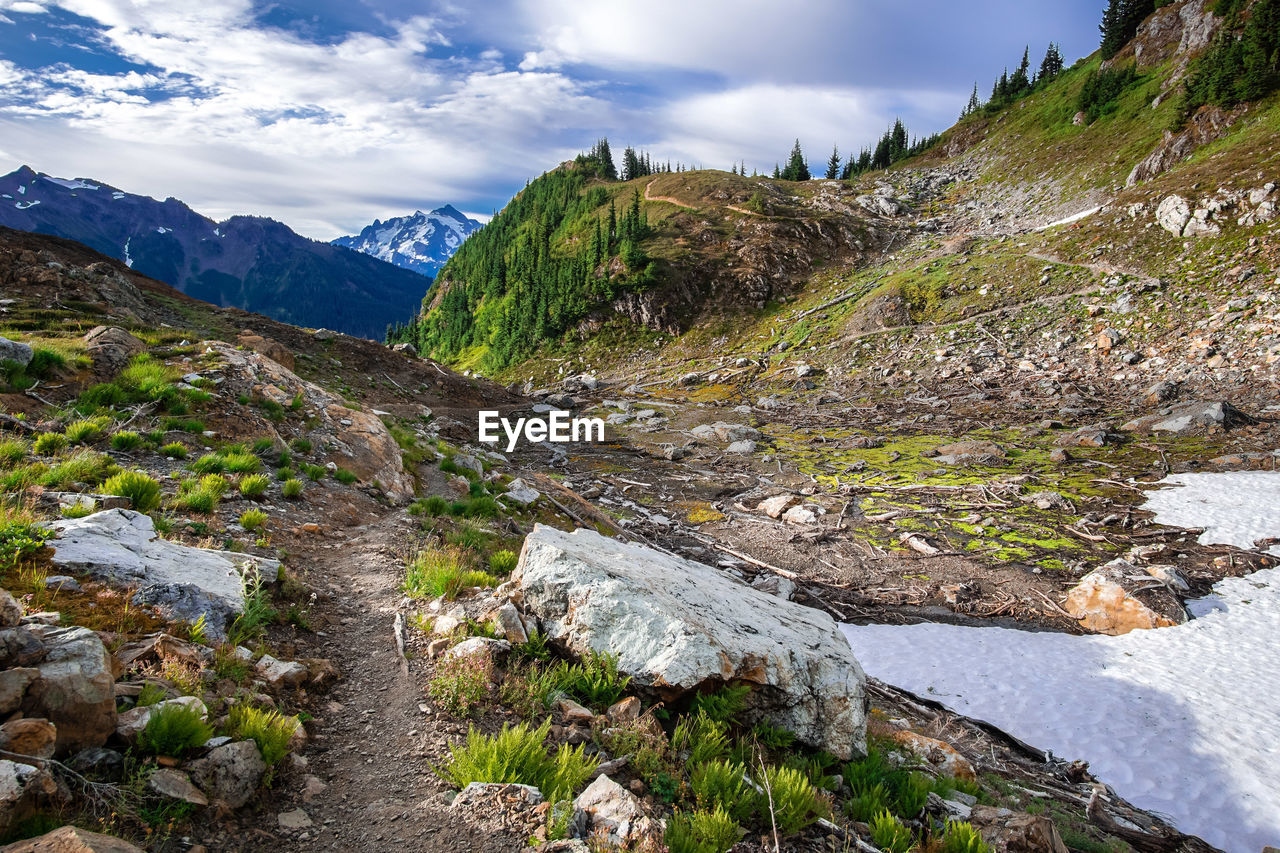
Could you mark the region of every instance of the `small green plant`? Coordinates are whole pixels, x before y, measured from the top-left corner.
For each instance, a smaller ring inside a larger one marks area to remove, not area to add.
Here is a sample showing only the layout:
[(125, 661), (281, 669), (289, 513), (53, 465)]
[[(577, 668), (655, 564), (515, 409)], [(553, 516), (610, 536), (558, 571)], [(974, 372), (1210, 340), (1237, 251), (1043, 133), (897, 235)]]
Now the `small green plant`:
[(764, 786), (768, 792), (774, 824), (781, 834), (790, 835), (800, 832), (825, 815), (825, 809), (816, 789), (801, 771), (792, 768), (767, 766), (764, 771)]
[(125, 452), (137, 449), (143, 442), (143, 438), (139, 433), (129, 430), (120, 430), (113, 434), (110, 439), (110, 445), (114, 450)]
[(294, 439), (290, 442), (290, 446), (293, 451), (301, 455), (306, 455), (311, 453), (313, 448), (312, 442), (305, 438), (298, 437)]
[(146, 753), (181, 758), (188, 750), (201, 746), (213, 736), (213, 730), (203, 719), (200, 712), (183, 704), (174, 702), (160, 706), (151, 713), (147, 724), (139, 737), (139, 745)]
[(0, 441), (0, 465), (7, 469), (21, 463), (26, 457), (29, 447), (27, 443), (19, 439)]
[(545, 743), (551, 724), (549, 719), (534, 730), (523, 723), (513, 726), (507, 723), (497, 735), (488, 736), (471, 727), (464, 745), (450, 747), (450, 757), (440, 775), (460, 790), (472, 782), (517, 783), (537, 787), (550, 802), (572, 798), (585, 783), (598, 764), (598, 758), (585, 755), (582, 744), (575, 748), (563, 743), (555, 753), (548, 753)]
[(300, 467), (302, 471), (306, 474), (308, 478), (315, 482), (320, 482), (325, 476), (328, 470), (323, 466), (303, 463)]
[(535, 629), (528, 636), (527, 642), (514, 646), (514, 650), (517, 655), (531, 660), (546, 661), (551, 658), (552, 652), (547, 635)]
[(257, 499), (262, 497), (266, 492), (270, 484), (270, 478), (262, 474), (253, 474), (243, 477), (240, 482), (239, 489), (242, 496), (252, 499)]
[(39, 480), (42, 485), (51, 488), (69, 489), (79, 483), (96, 485), (118, 470), (110, 458), (87, 448), (80, 448), (68, 457), (64, 458), (41, 475)]
[(276, 710), (260, 709), (243, 703), (230, 708), (227, 725), (229, 733), (233, 738), (252, 740), (257, 744), (264, 762), (270, 769), (288, 754), (290, 742), (297, 730), (299, 723), (297, 717), (285, 716)]
[(229, 481), (223, 476), (219, 474), (207, 474), (200, 479), (198, 488), (213, 495), (217, 498), (221, 498), (226, 492), (230, 486)]
[(135, 399), (156, 401), (166, 404), (176, 399), (177, 395), (174, 383), (181, 374), (177, 369), (168, 367), (145, 352), (134, 357), (117, 380), (122, 387), (132, 392)]
[(447, 514), (450, 503), (440, 495), (433, 495), (416, 501), (408, 507), (410, 514), (418, 516), (423, 515), (437, 517)]
[(443, 549), (427, 549), (420, 552), (407, 567), (404, 589), (409, 598), (436, 598), (442, 596), (448, 599), (454, 599), (460, 590), (472, 586), (490, 587), (497, 586), (498, 580), (487, 573), (469, 569), (469, 559), (457, 549), (447, 548)]
[(103, 438), (103, 428), (100, 422), (95, 419), (81, 419), (68, 424), (64, 431), (67, 441), (71, 443), (93, 443)]
[(252, 450), (255, 454), (262, 455), (267, 453), (273, 450), (275, 446), (274, 440), (267, 437), (263, 437), (258, 439), (252, 444)]
[(253, 532), (265, 527), (268, 520), (268, 516), (264, 511), (257, 509), (249, 509), (242, 513), (239, 519), (239, 523), (246, 531)]
[(0, 568), (11, 569), (15, 567), (24, 559), (40, 550), (53, 535), (52, 531), (42, 526), (26, 510), (15, 510), (4, 504), (0, 504)]
[(947, 823), (945, 831), (937, 848), (938, 853), (990, 853), (990, 848), (971, 824), (967, 822), (952, 821)]
[(746, 708), (746, 702), (751, 690), (750, 684), (724, 685), (712, 693), (698, 695), (692, 703), (691, 711), (704, 713), (713, 721), (723, 724), (731, 724), (736, 722), (739, 715)]
[(233, 623), (229, 635), (229, 641), (237, 646), (262, 636), (266, 626), (275, 620), (277, 614), (271, 603), (269, 593), (261, 573), (255, 563), (242, 569), (241, 583), (244, 603), (242, 611)]
[(344, 468), (337, 468), (333, 474), (334, 478), (339, 482), (345, 485), (350, 485), (357, 482), (358, 478), (356, 474)]
[(282, 486), (282, 494), (284, 498), (291, 500), (299, 498), (302, 494), (304, 489), (304, 485), (301, 481), (291, 477), (285, 480)]
[(144, 513), (148, 513), (160, 507), (161, 491), (159, 482), (142, 471), (123, 471), (109, 478), (103, 483), (102, 488), (105, 493), (129, 498), (134, 510)]
[(67, 363), (66, 357), (58, 351), (44, 347), (35, 346), (31, 360), (26, 366), (26, 374), (42, 379), (53, 377), (66, 369)]
[(33, 445), (33, 449), (36, 454), (44, 456), (51, 456), (62, 452), (68, 445), (68, 440), (65, 435), (57, 433), (43, 433), (36, 438)]
[(889, 797), (882, 784), (877, 783), (854, 793), (845, 803), (845, 813), (851, 820), (868, 823), (874, 819), (878, 814), (888, 808)]
[(427, 691), (431, 698), (451, 713), (458, 716), (467, 716), (473, 707), (482, 704), (488, 695), (492, 678), (492, 668), (489, 657), (483, 655), (460, 655), (443, 659), (428, 684)]
[(241, 684), (248, 678), (252, 671), (252, 664), (238, 657), (234, 646), (230, 644), (223, 644), (215, 649), (213, 670), (219, 679), (228, 679), (237, 684)]
[(214, 474), (220, 474), (226, 470), (226, 466), (222, 457), (214, 453), (209, 453), (203, 455), (189, 465), (190, 469), (194, 472), (201, 475)]
[(238, 452), (224, 453), (222, 457), (226, 472), (241, 474), (250, 474), (259, 471), (261, 467), (261, 460), (256, 456), (248, 452)]
[(167, 691), (161, 686), (153, 682), (146, 682), (141, 689), (135, 701), (135, 707), (149, 707), (155, 705), (168, 698)]
[(501, 576), (509, 575), (516, 567), (518, 562), (518, 557), (513, 551), (507, 550), (500, 550), (490, 555), (489, 560), (489, 567), (491, 572), (496, 575)]
[(181, 460), (186, 458), (188, 453), (187, 448), (182, 444), (178, 442), (172, 442), (163, 445), (160, 449), (160, 453), (164, 456), (173, 459)]
[(70, 519), (76, 519), (86, 517), (94, 512), (94, 504), (87, 503), (79, 503), (61, 507), (60, 513), (63, 518)]
[(619, 700), (624, 694), (631, 679), (620, 675), (618, 671), (618, 657), (612, 654), (589, 651), (582, 658), (580, 662), (567, 667), (562, 678), (562, 689), (582, 703), (592, 708), (606, 708)]
[(464, 549), (475, 551), (482, 551), (490, 540), (490, 534), (480, 527), (465, 523), (456, 529), (448, 532), (445, 538), (448, 544)]
[(180, 510), (208, 515), (213, 513), (218, 503), (218, 497), (210, 492), (197, 488), (193, 488), (188, 490), (182, 491), (174, 498), (173, 507)]
[(753, 727), (752, 734), (761, 745), (772, 750), (789, 750), (795, 742), (795, 735), (790, 730), (774, 726), (766, 721), (762, 721)]
[(201, 613), (197, 620), (187, 626), (187, 639), (191, 642), (201, 645), (209, 645), (207, 630), (208, 626), (207, 621), (207, 614)]
[(870, 824), (872, 842), (886, 853), (908, 853), (915, 845), (915, 841), (911, 831), (888, 810), (883, 810), (873, 818)]
[(740, 829), (736, 821), (722, 809), (709, 810), (701, 809), (688, 814), (676, 811), (668, 822), (664, 840), (669, 853), (725, 853), (739, 840)]
[(747, 780), (744, 768), (722, 760), (708, 762), (694, 766), (691, 772), (690, 785), (698, 807), (705, 810), (722, 809), (738, 823), (748, 823), (759, 808), (759, 795)]
[(710, 718), (702, 711), (685, 716), (678, 722), (672, 734), (671, 743), (676, 750), (688, 753), (687, 766), (693, 768), (725, 756), (729, 751), (729, 745), (725, 727)]

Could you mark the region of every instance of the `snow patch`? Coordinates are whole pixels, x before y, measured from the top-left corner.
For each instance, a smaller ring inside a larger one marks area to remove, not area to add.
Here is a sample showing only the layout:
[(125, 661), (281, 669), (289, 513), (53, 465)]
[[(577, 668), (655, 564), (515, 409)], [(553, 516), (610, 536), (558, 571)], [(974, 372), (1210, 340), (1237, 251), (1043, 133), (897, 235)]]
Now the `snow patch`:
[[(1088, 760), (1093, 773), (1137, 806), (1168, 815), (1179, 828), (1233, 853), (1257, 853), (1263, 846), (1280, 844), (1280, 668), (1275, 664), (1275, 637), (1280, 636), (1280, 568), (1218, 582), (1211, 597), (1191, 606), (1198, 617), (1183, 625), (1117, 636), (1081, 636), (935, 624), (903, 626), (841, 626), (868, 675), (940, 701), (958, 712), (984, 720), (1064, 758)], [(1162, 523), (1207, 528), (1203, 540), (1251, 547), (1255, 538), (1280, 534), (1280, 472), (1178, 475), (1167, 480), (1182, 487), (1153, 492), (1148, 503)]]
[(124, 199), (127, 195), (123, 192), (117, 191), (112, 193), (112, 200), (120, 200)]
[(80, 179), (65, 179), (48, 176), (41, 176), (45, 180), (68, 189), (74, 190), (79, 189), (96, 190), (100, 189), (100, 186), (92, 184)]
[(40, 204), (40, 200), (32, 200), (30, 201), (21, 201), (15, 202), (14, 207), (21, 211)]
[(123, 247), (123, 261), (127, 267), (132, 268), (133, 264), (133, 260), (130, 256), (130, 247), (131, 237), (126, 239), (126, 242)]
[(1080, 212), (1071, 216), (1064, 218), (1034, 229), (1037, 232), (1044, 231), (1059, 226), (1073, 223), (1084, 219), (1100, 211), (1102, 206), (1097, 206)]

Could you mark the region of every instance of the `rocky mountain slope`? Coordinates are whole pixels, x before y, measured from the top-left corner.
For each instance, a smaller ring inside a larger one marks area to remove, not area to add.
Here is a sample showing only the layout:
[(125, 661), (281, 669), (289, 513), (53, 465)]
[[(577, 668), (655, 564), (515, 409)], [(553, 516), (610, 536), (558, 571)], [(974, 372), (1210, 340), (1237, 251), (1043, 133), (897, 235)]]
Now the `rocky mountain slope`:
[(263, 217), (236, 216), (218, 224), (173, 198), (162, 201), (131, 194), (90, 179), (63, 179), (41, 174), (25, 166), (0, 178), (0, 225), (76, 240), (201, 300), (269, 315), (284, 322), (311, 327), (332, 326), (347, 333), (380, 340), (389, 324), (407, 321), (429, 283), (418, 276), (372, 257), (301, 237), (283, 224)]
[(396, 217), (384, 221), (376, 220), (357, 235), (340, 237), (331, 242), (335, 245), (359, 251), (400, 267), (434, 278), (438, 271), (473, 232), (483, 226), (480, 222), (465, 216), (449, 204), (426, 213), (420, 210), (408, 216)]

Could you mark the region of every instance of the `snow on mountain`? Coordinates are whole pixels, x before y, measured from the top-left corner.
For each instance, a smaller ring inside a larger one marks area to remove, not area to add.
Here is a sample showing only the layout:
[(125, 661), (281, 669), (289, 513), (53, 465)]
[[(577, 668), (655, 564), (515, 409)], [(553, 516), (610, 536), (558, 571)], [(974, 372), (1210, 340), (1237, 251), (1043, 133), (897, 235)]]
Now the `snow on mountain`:
[(335, 245), (355, 250), (432, 278), (468, 236), (481, 227), (482, 223), (467, 217), (451, 205), (445, 205), (428, 213), (418, 210), (412, 215), (392, 218), (385, 221), (376, 220), (357, 235), (340, 237), (331, 242)]

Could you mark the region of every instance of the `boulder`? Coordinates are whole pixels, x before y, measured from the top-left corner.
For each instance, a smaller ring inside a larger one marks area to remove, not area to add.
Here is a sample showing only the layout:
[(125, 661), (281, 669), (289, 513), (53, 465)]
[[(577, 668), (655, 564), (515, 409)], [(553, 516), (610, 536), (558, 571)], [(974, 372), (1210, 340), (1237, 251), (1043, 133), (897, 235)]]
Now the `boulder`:
[(778, 519), (799, 499), (792, 495), (787, 494), (776, 496), (763, 500), (757, 505), (757, 509), (772, 518)]
[(40, 676), (40, 670), (30, 667), (14, 667), (0, 672), (0, 715), (8, 715), (19, 708), (28, 686)]
[(619, 848), (629, 848), (632, 843), (639, 843), (655, 831), (655, 826), (651, 818), (647, 818), (642, 804), (636, 796), (605, 775), (600, 775), (574, 801), (574, 807), (583, 811), (588, 815), (591, 837), (601, 839), (609, 846)]
[(143, 849), (120, 838), (88, 831), (75, 826), (64, 826), (38, 837), (18, 841), (0, 848), (0, 853), (146, 853)]
[(11, 628), (19, 625), (24, 612), (22, 607), (7, 590), (0, 589), (0, 628)]
[(257, 745), (251, 740), (231, 742), (214, 748), (205, 757), (189, 763), (187, 769), (196, 785), (211, 798), (223, 802), (233, 809), (242, 807), (251, 799), (258, 788), (267, 769)]
[(148, 780), (147, 785), (149, 790), (162, 796), (190, 803), (199, 806), (207, 806), (209, 802), (205, 794), (194, 785), (188, 775), (181, 771), (169, 768), (161, 768), (154, 771)]
[(259, 675), (276, 689), (300, 687), (308, 677), (309, 671), (306, 666), (297, 662), (279, 660), (265, 653), (256, 663), (256, 669)]
[(526, 614), (538, 617), (547, 635), (574, 653), (605, 652), (619, 655), (619, 671), (632, 678), (632, 685), (669, 700), (704, 686), (735, 682), (752, 684), (747, 716), (789, 729), (803, 742), (846, 759), (865, 752), (865, 675), (831, 616), (760, 592), (707, 566), (632, 543), (621, 543), (584, 528), (568, 533), (538, 524), (526, 539), (514, 577), (516, 598)]
[(33, 348), (25, 343), (14, 341), (4, 337), (0, 337), (0, 361), (11, 361), (16, 362), (24, 367), (30, 363), (34, 354)]
[(504, 500), (509, 500), (524, 506), (534, 503), (541, 497), (540, 493), (521, 479), (516, 477), (508, 486), (507, 490), (502, 496)]
[(410, 343), (400, 343), (392, 346), (392, 351), (405, 355), (411, 358), (416, 358), (418, 354), (415, 346)]
[(117, 327), (97, 326), (82, 338), (86, 346), (86, 352), (93, 363), (95, 371), (104, 376), (113, 376), (121, 371), (133, 357), (145, 351), (146, 344), (126, 331)]
[(46, 719), (28, 717), (8, 721), (0, 726), (0, 748), (10, 759), (22, 761), (14, 755), (28, 756), (35, 760), (28, 762), (36, 766), (42, 766), (41, 760), (49, 759), (53, 757), (57, 737), (57, 728)]
[(972, 808), (970, 821), (993, 851), (1007, 851), (1011, 853), (1068, 853), (1068, 849), (1055, 827), (1053, 820), (1046, 815), (1035, 815), (1014, 812), (1008, 809), (977, 805)]
[(528, 642), (528, 634), (518, 611), (512, 603), (506, 602), (495, 612), (493, 620), (507, 642), (513, 645), (520, 645)]
[(996, 463), (1004, 459), (1006, 455), (1004, 450), (993, 442), (980, 440), (957, 442), (937, 447), (937, 455), (933, 461), (948, 465), (986, 465)]
[(60, 535), (52, 543), (56, 549), (51, 562), (71, 573), (87, 573), (115, 584), (138, 588), (132, 601), (158, 608), (167, 618), (195, 624), (203, 615), (208, 636), (215, 641), (224, 640), (226, 624), (244, 608), (240, 573), (253, 564), (267, 577), (275, 578), (279, 564), (277, 560), (195, 548), (158, 538), (151, 517), (131, 510), (113, 509), (77, 519), (64, 519), (52, 524)]
[(1187, 621), (1188, 616), (1180, 600), (1163, 581), (1120, 558), (1089, 572), (1067, 595), (1063, 608), (1086, 628), (1097, 633), (1119, 635), (1135, 630), (1172, 626)]
[(28, 686), (21, 706), (24, 716), (48, 719), (57, 729), (56, 754), (60, 755), (102, 745), (115, 729), (116, 711), (111, 658), (98, 635), (88, 628), (49, 628), (42, 631), (41, 640), (48, 652), (37, 668), (40, 676)]
[(453, 658), (479, 656), (485, 658), (490, 662), (495, 662), (505, 656), (511, 649), (511, 644), (505, 640), (501, 640), (484, 637), (473, 637), (456, 644), (445, 653), (445, 658)]
[(1175, 434), (1191, 433), (1212, 428), (1229, 429), (1242, 424), (1252, 423), (1252, 419), (1229, 403), (1223, 402), (1194, 401), (1171, 407), (1159, 414), (1137, 418), (1123, 425), (1122, 430), (1132, 432), (1161, 432)]
[(47, 656), (47, 649), (42, 640), (31, 627), (24, 625), (12, 628), (0, 629), (0, 667), (29, 667), (37, 664)]
[(815, 524), (817, 521), (817, 514), (811, 507), (803, 505), (790, 507), (782, 516), (782, 520), (789, 524), (798, 525), (804, 525)]
[(293, 370), (295, 366), (294, 356), (290, 350), (279, 342), (246, 329), (236, 338), (239, 345), (272, 359), (289, 370)]
[(749, 440), (731, 442), (726, 449), (726, 453), (738, 455), (748, 455), (754, 453), (757, 448), (757, 442)]
[(1179, 195), (1174, 194), (1166, 197), (1160, 202), (1156, 210), (1156, 222), (1163, 229), (1176, 236), (1181, 236), (1192, 216), (1191, 208), (1187, 201)]
[(0, 833), (7, 834), (19, 823), (32, 815), (57, 792), (57, 784), (47, 770), (0, 758)]
[(70, 757), (66, 763), (73, 770), (93, 780), (111, 783), (118, 782), (123, 778), (125, 770), (124, 759), (120, 752), (102, 747), (95, 747), (81, 751)]
[(217, 357), (224, 374), (223, 392), (232, 397), (241, 394), (254, 398), (265, 398), (287, 407), (300, 395), (306, 411), (314, 416), (312, 438), (314, 444), (331, 446), (330, 460), (356, 474), (362, 483), (378, 482), (390, 499), (398, 501), (411, 499), (413, 495), (413, 480), (404, 470), (400, 448), (381, 419), (370, 412), (351, 409), (338, 397), (317, 385), (302, 379), (285, 366), (253, 350), (241, 350), (220, 341), (205, 341), (203, 345), (207, 354)]

